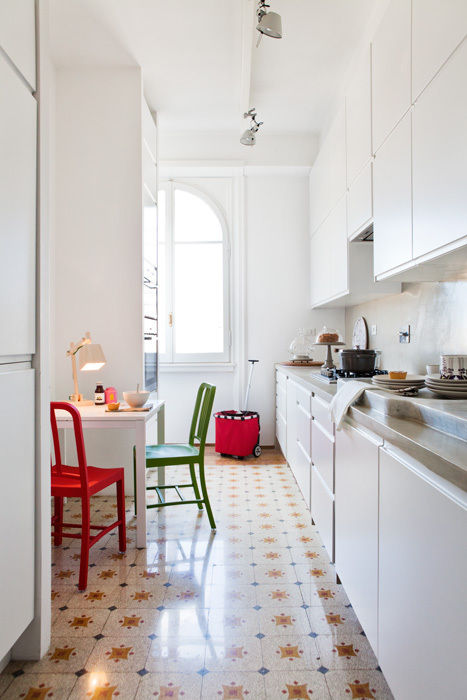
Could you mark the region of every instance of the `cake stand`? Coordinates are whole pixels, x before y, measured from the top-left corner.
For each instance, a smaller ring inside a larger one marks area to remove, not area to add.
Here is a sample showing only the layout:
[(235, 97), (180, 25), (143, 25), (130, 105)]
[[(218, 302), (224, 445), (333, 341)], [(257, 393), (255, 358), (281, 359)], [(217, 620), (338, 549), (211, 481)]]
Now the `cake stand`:
[(336, 341), (331, 343), (321, 342), (317, 342), (313, 345), (320, 346), (327, 346), (328, 350), (327, 351), (327, 355), (326, 360), (323, 365), (321, 369), (323, 374), (331, 373), (336, 367), (333, 362), (331, 348), (333, 346), (344, 346), (345, 342), (340, 341)]

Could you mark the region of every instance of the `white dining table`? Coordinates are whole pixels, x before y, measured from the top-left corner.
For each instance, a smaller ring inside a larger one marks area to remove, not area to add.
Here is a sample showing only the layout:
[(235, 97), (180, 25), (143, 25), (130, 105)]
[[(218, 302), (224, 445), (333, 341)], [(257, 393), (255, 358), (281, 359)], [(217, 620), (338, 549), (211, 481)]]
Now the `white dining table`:
[[(147, 547), (147, 514), (146, 507), (141, 507), (140, 504), (146, 504), (146, 459), (147, 427), (150, 422), (157, 419), (157, 443), (162, 444), (165, 440), (165, 400), (155, 399), (149, 411), (139, 412), (116, 412), (106, 411), (106, 406), (86, 406), (78, 407), (81, 417), (83, 430), (94, 429), (106, 429), (133, 430), (136, 450), (136, 493), (138, 505), (136, 521), (136, 547)], [(71, 414), (64, 411), (57, 411), (57, 425), (59, 429), (69, 429), (73, 427)], [(165, 484), (165, 470), (162, 466), (158, 471), (158, 480), (160, 486)]]

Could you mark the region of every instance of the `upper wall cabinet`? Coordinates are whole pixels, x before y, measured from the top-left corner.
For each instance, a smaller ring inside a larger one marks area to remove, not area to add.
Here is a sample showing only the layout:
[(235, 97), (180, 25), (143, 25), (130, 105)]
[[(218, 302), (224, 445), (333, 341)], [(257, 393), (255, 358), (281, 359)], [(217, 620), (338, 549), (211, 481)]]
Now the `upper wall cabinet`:
[(411, 260), (412, 256), (412, 202), (411, 179), (411, 113), (409, 112), (399, 124), (376, 154), (373, 173), (374, 201), (374, 274), (377, 276)]
[(423, 93), (414, 106), (413, 119), (413, 235), (414, 257), (423, 255), (467, 236), (467, 208), (466, 185), (467, 142), (467, 38)]
[(346, 293), (348, 284), (348, 257), (346, 211), (346, 195), (339, 202), (319, 228), (311, 240), (311, 300), (313, 307), (329, 300), (334, 299)]
[(13, 63), (35, 91), (36, 85), (35, 42), (35, 0), (0, 0), (0, 45)]
[(467, 34), (467, 0), (412, 0), (412, 99), (415, 100)]
[(310, 215), (311, 231), (313, 234), (346, 192), (346, 165), (345, 110), (342, 106), (333, 122), (324, 142), (312, 171), (310, 179)]
[(368, 47), (357, 69), (353, 80), (347, 92), (346, 99), (346, 128), (347, 160), (347, 186), (351, 184), (371, 157), (372, 152), (371, 135), (371, 78), (370, 51)]
[(372, 45), (372, 87), (373, 109), (373, 149), (375, 153), (390, 132), (410, 107), (411, 103), (411, 4), (410, 0), (391, 0), (390, 4), (376, 33)]
[(36, 203), (36, 101), (4, 57), (0, 56), (0, 151), (0, 252), (0, 328), (4, 330), (0, 335), (0, 356), (31, 354), (35, 352), (35, 239)]

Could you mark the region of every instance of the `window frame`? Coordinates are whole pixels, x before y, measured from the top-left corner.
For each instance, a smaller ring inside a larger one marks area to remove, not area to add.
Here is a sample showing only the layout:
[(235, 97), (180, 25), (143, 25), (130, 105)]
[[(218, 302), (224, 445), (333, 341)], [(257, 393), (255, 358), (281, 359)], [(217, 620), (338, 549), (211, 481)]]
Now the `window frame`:
[[(160, 367), (182, 367), (186, 365), (226, 364), (231, 362), (232, 335), (231, 328), (230, 285), (231, 274), (230, 269), (231, 249), (229, 232), (225, 216), (221, 209), (211, 197), (198, 187), (172, 179), (160, 181), (158, 185), (158, 195), (161, 190), (165, 191), (166, 208), (165, 213), (165, 260), (166, 282), (165, 294), (166, 298), (166, 310), (164, 319), (158, 314), (160, 327), (164, 324), (166, 344), (166, 353), (159, 352)], [(204, 244), (222, 245), (223, 277), (223, 328), (224, 346), (222, 352), (216, 353), (175, 353), (176, 318), (174, 312), (175, 286), (174, 253), (176, 243), (174, 239), (174, 222), (175, 192), (178, 188), (202, 199), (211, 209), (221, 225), (222, 235), (222, 241), (194, 241), (191, 245)], [(173, 324), (169, 323), (170, 314), (172, 314)], [(158, 243), (158, 256), (160, 256), (160, 249)]]

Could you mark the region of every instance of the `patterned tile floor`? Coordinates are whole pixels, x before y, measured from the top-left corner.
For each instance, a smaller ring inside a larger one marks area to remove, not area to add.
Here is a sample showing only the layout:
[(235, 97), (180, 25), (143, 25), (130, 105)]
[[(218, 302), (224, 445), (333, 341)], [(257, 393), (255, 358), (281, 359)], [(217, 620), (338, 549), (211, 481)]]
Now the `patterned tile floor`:
[[(269, 449), (261, 459), (252, 463), (209, 457), (208, 483), (218, 531), (212, 536), (205, 514), (192, 506), (149, 512), (148, 549), (136, 550), (132, 499), (127, 499), (128, 547), (125, 556), (118, 553), (116, 533), (106, 536), (91, 554), (88, 591), (78, 592), (79, 542), (72, 540), (53, 550), (52, 587), (53, 628), (50, 650), (40, 662), (11, 662), (0, 678), (0, 694), (3, 698), (46, 699), (124, 700), (154, 698), (158, 700), (235, 699), (239, 700), (325, 698), (393, 698), (375, 657), (328, 558), (291, 473), (278, 454)], [(94, 522), (105, 522), (115, 516), (115, 499), (95, 496), (92, 505)], [(67, 517), (79, 519), (79, 502), (69, 501)], [(170, 476), (177, 481), (186, 474), (184, 468), (172, 468)]]

